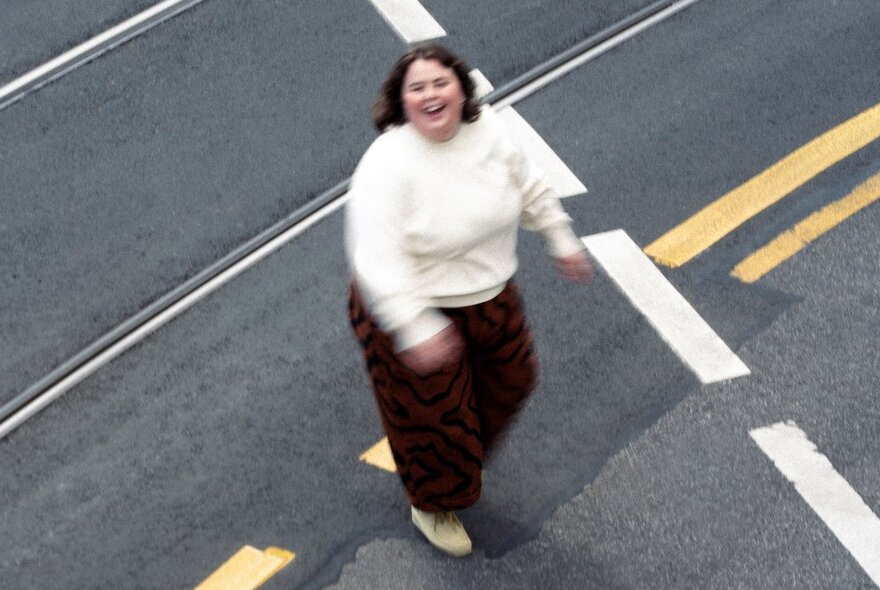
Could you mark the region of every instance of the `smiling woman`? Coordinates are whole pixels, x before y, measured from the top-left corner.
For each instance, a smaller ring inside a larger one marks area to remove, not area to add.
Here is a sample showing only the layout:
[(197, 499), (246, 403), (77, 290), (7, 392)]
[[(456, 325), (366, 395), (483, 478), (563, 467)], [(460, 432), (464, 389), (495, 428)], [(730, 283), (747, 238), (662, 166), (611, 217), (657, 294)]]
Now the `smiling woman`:
[(423, 135), (434, 141), (447, 141), (455, 135), (461, 122), (463, 106), (466, 100), (460, 83), (452, 70), (435, 60), (417, 59), (409, 68), (403, 82), (403, 103), (406, 119)]
[[(418, 108), (416, 102), (420, 96), (426, 96), (431, 89), (427, 85), (445, 85), (445, 92), (459, 92), (460, 96), (456, 97), (460, 105), (458, 109), (459, 118), (455, 123), (456, 130), (460, 121), (475, 122), (480, 117), (480, 107), (475, 95), (475, 85), (469, 74), (469, 68), (461, 59), (442, 46), (435, 44), (422, 44), (416, 46), (401, 57), (394, 66), (385, 81), (372, 113), (376, 128), (380, 131), (384, 131), (393, 125), (400, 125), (406, 122), (411, 114), (409, 107)], [(432, 90), (436, 94), (444, 94), (440, 88), (436, 88)]]
[(347, 213), (346, 245), (353, 276), (350, 293), (350, 320), (365, 357), (379, 411), (396, 466), (412, 506), (412, 523), (438, 548), (457, 557), (471, 552), (471, 541), (453, 511), (471, 506), (480, 496), (483, 461), (536, 385), (537, 361), (513, 276), (517, 266), (516, 246), (518, 226), (543, 233), (563, 278), (586, 282), (593, 272), (588, 258), (555, 194), (491, 109), (480, 108), (466, 64), (448, 50), (434, 43), (410, 49), (392, 68), (373, 111), (375, 125), (382, 133), (365, 153), (352, 178)]

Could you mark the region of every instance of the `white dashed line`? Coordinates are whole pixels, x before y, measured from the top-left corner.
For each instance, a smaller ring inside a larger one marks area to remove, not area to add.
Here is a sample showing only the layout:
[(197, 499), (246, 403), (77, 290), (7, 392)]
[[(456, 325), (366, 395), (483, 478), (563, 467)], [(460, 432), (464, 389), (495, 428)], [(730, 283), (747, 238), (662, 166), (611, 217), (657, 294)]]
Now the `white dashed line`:
[(880, 586), (880, 520), (846, 481), (834, 468), (830, 462), (792, 421), (752, 430), (750, 435), (762, 450), (789, 481), (793, 483), (798, 493), (818, 515), (856, 560), (876, 585)]
[(370, 0), (381, 15), (405, 42), (412, 43), (446, 36), (446, 32), (420, 3), (416, 0)]
[(703, 384), (716, 382), (750, 374), (748, 367), (736, 356), (623, 230), (616, 230), (581, 238), (591, 254), (634, 305), (646, 318), (684, 363), (688, 365)]

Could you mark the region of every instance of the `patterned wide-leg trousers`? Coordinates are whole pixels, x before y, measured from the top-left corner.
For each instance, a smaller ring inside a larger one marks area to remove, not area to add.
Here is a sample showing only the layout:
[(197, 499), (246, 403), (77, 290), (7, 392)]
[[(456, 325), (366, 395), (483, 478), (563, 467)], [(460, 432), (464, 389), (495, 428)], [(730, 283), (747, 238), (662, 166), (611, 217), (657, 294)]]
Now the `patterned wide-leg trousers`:
[(412, 505), (427, 512), (461, 509), (474, 504), (480, 496), (482, 467), (488, 452), (512, 420), (536, 384), (538, 366), (516, 285), (511, 281), (501, 293), (490, 301), (472, 306), (440, 310), (453, 321), (465, 343), (465, 353), (430, 375), (420, 376), (401, 363), (393, 348), (393, 339), (373, 322), (355, 284), (351, 285), (349, 308), (351, 325), (362, 348), (382, 423), (390, 444), (399, 475)]

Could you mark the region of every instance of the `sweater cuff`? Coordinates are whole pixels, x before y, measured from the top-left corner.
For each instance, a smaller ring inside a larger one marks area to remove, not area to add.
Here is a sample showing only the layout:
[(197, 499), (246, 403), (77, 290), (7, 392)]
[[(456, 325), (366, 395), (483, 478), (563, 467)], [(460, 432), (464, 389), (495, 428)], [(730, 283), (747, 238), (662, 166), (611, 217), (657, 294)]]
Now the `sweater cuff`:
[(565, 225), (548, 228), (542, 232), (551, 253), (554, 258), (564, 258), (577, 253), (585, 249), (583, 242), (575, 235), (570, 225), (566, 224)]
[(441, 331), (451, 324), (451, 320), (446, 316), (440, 312), (434, 309), (426, 309), (410, 322), (394, 331), (395, 341), (395, 348), (399, 352), (409, 349), (427, 340)]

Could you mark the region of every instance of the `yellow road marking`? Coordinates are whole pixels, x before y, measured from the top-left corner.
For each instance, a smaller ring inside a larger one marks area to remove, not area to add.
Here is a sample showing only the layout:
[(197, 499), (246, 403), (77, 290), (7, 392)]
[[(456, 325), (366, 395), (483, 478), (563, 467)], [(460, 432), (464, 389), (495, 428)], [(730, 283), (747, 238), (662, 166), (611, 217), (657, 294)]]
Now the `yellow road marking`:
[(880, 199), (880, 174), (876, 174), (841, 199), (830, 204), (815, 212), (737, 264), (730, 275), (751, 284), (799, 251), (811, 242), (863, 208)]
[(808, 143), (737, 188), (723, 196), (656, 240), (643, 250), (657, 262), (670, 267), (681, 266), (714, 244), (742, 224), (798, 188), (828, 168), (880, 137), (880, 103), (832, 129)]
[(396, 467), (387, 437), (386, 436), (362, 454), (359, 459), (364, 462), (374, 466), (378, 468), (392, 473), (396, 473)]
[(275, 547), (270, 547), (262, 551), (250, 546), (244, 546), (217, 570), (197, 586), (195, 590), (252, 590), (257, 588), (288, 564), (295, 559), (295, 553)]

